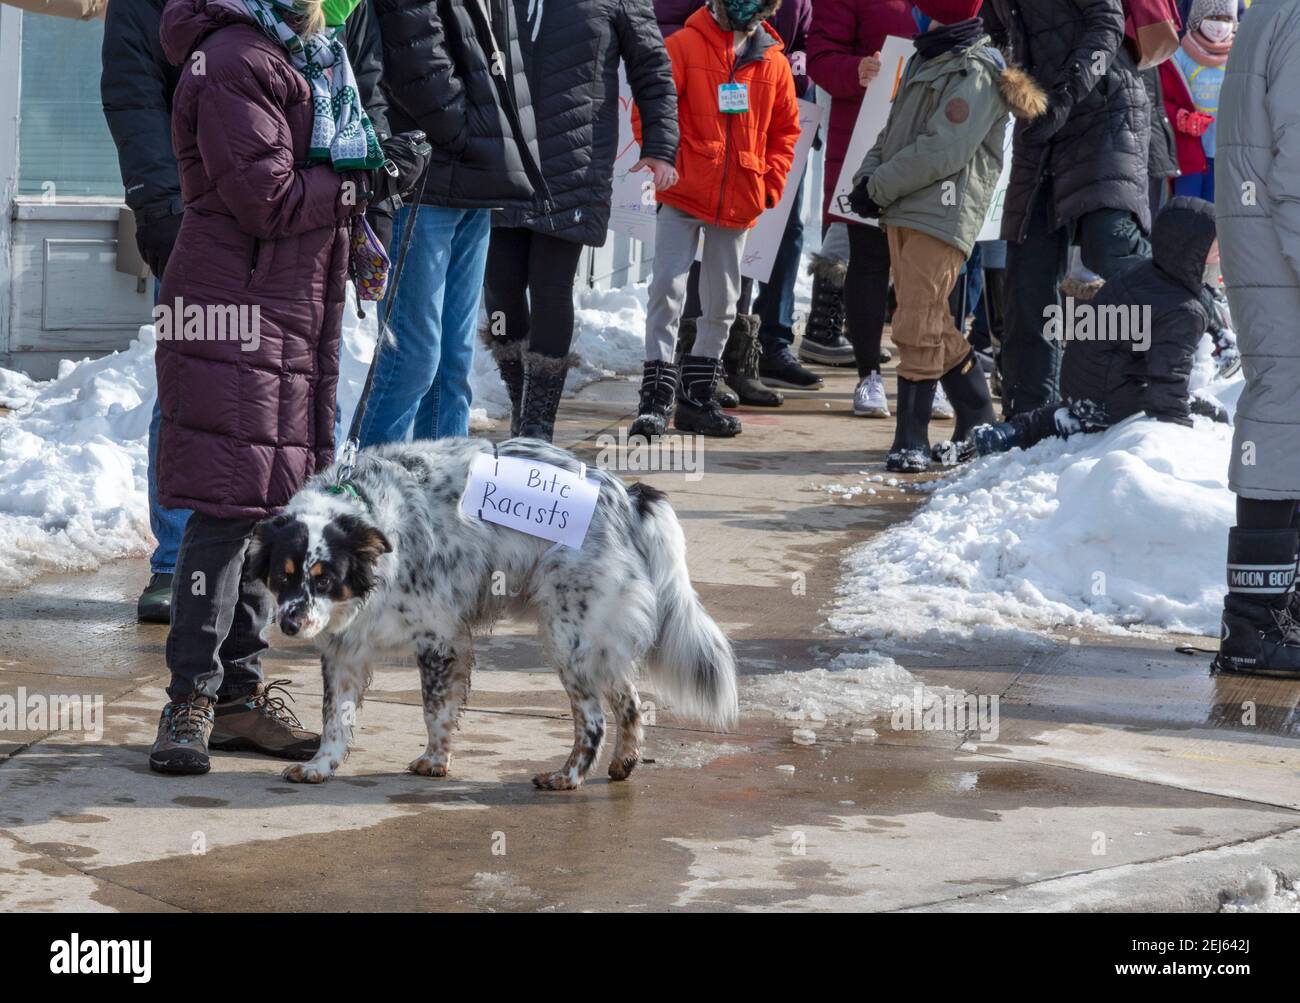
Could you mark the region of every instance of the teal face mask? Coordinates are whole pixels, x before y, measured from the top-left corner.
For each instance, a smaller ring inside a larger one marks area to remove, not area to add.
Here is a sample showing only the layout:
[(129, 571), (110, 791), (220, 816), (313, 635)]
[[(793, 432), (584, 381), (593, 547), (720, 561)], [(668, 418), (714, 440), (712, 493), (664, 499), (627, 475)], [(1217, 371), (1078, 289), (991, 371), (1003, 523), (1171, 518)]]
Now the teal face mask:
[(361, 0), (323, 0), (322, 9), (327, 25), (331, 27), (342, 26), (348, 17), (355, 9), (360, 4)]

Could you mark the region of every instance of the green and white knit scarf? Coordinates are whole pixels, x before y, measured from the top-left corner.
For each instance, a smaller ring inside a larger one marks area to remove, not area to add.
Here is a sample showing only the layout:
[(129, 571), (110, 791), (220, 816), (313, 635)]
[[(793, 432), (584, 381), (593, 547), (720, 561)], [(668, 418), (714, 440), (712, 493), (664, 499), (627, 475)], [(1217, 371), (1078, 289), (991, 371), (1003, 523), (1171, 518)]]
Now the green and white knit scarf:
[(329, 28), (309, 38), (299, 37), (285, 17), (298, 13), (294, 0), (243, 0), (245, 6), (267, 36), (279, 43), (287, 52), (292, 63), (304, 76), (311, 90), (314, 118), (307, 164), (329, 163), (336, 172), (381, 167), (385, 159), (372, 125), (360, 101), (355, 79), (346, 50), (341, 40), (342, 28)]

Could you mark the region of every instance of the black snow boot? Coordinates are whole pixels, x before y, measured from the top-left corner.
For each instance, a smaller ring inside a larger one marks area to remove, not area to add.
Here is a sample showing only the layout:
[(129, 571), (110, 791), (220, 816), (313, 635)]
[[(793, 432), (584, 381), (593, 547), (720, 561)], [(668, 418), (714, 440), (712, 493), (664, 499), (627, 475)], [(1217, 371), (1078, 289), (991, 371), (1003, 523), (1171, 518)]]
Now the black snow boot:
[(557, 411), (569, 368), (578, 362), (577, 355), (571, 354), (556, 358), (533, 352), (522, 352), (524, 377), (517, 436), (552, 441)]
[(919, 473), (929, 469), (931, 459), (928, 430), (937, 380), (912, 381), (900, 376), (898, 380), (896, 431), (895, 439), (886, 460), (886, 469), (893, 472)]
[(855, 365), (855, 359), (852, 346), (845, 336), (846, 315), (844, 301), (844, 287), (848, 268), (844, 263), (813, 255), (808, 270), (814, 279), (809, 313), (799, 351), (800, 361), (836, 366)]
[(1228, 587), (1222, 620), (1220, 649), (1212, 664), (1212, 671), (1300, 679), (1300, 625), (1290, 607), (1300, 541), (1300, 534), (1294, 529), (1269, 530), (1232, 528), (1229, 533), (1227, 565)]
[[(735, 391), (738, 396), (738, 403), (763, 407), (778, 407), (784, 403), (784, 395), (766, 386), (759, 377), (761, 352), (758, 340), (759, 318), (755, 315), (738, 315), (732, 325), (722, 358), (726, 381)], [(722, 407), (729, 406), (719, 400)]]
[(733, 437), (741, 432), (741, 424), (737, 417), (724, 413), (713, 398), (722, 368), (720, 359), (687, 355), (681, 360), (681, 386), (673, 426), (680, 431), (716, 437)]
[[(697, 318), (684, 318), (680, 321), (678, 335), (675, 348), (675, 361), (679, 367), (683, 356), (693, 351), (697, 330)], [(720, 385), (715, 394), (715, 398), (721, 408), (735, 408), (741, 403), (740, 397), (735, 393)], [(731, 330), (735, 330), (734, 323)]]
[(1056, 419), (1057, 412), (1065, 409), (1057, 405), (1048, 406), (1016, 415), (1004, 422), (979, 425), (971, 430), (968, 439), (973, 445), (973, 452), (980, 456), (1009, 451), (1014, 448), (1027, 448), (1046, 438), (1061, 434)]
[(507, 390), (511, 408), (510, 423), (510, 437), (519, 436), (519, 417), (524, 377), (523, 360), (524, 342), (520, 340), (503, 340), (492, 336), (487, 328), (480, 328), (481, 340), (495, 361), (503, 382)]
[(669, 418), (672, 412), (678, 384), (678, 367), (674, 363), (658, 361), (645, 361), (643, 369), (643, 377), (638, 408), (638, 415), (630, 427), (629, 438), (640, 437), (648, 440), (666, 433)]
[(993, 423), (996, 419), (988, 384), (975, 352), (971, 351), (963, 361), (942, 376), (940, 380), (955, 413), (956, 425), (952, 441), (964, 442), (972, 430), (978, 426)]

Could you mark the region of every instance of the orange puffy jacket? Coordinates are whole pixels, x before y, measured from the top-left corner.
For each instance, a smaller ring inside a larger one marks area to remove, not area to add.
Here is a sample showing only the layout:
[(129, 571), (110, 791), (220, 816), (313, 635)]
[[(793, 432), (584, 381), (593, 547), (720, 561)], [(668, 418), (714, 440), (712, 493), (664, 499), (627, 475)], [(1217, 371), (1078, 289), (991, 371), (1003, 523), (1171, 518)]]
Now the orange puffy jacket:
[[(750, 229), (764, 210), (775, 206), (782, 196), (800, 132), (799, 115), (793, 76), (778, 36), (764, 21), (739, 58), (735, 53), (732, 33), (721, 28), (705, 6), (689, 17), (685, 26), (667, 39), (678, 103), (681, 138), (676, 165), (680, 178), (675, 186), (657, 193), (657, 199), (708, 223), (738, 229)], [(730, 82), (743, 83), (748, 89), (748, 112), (723, 114), (719, 107), (719, 85)], [(632, 125), (638, 143), (641, 138), (641, 122), (634, 106)]]

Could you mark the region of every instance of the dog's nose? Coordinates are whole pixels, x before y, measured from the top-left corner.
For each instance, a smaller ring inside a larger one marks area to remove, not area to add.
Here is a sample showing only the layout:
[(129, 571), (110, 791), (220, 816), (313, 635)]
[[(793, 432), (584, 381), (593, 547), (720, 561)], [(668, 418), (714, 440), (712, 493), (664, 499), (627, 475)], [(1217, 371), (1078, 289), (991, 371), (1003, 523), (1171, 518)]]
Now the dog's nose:
[(281, 618), (280, 625), (282, 632), (290, 636), (296, 635), (300, 629), (300, 622), (295, 618), (291, 618), (286, 616)]

